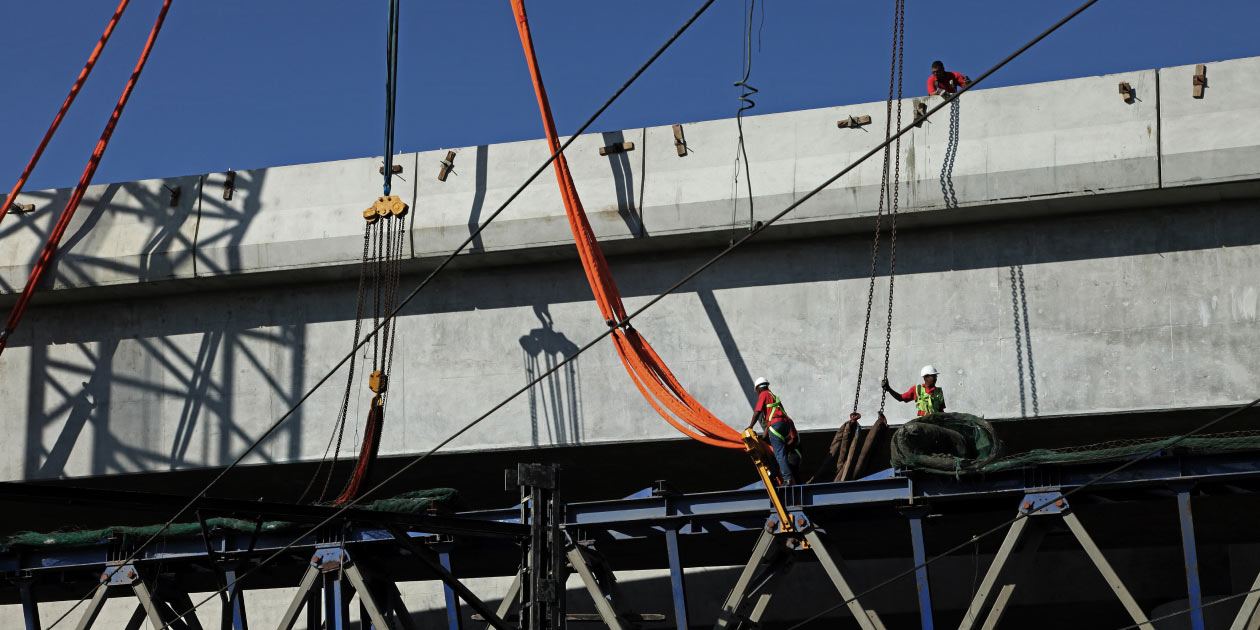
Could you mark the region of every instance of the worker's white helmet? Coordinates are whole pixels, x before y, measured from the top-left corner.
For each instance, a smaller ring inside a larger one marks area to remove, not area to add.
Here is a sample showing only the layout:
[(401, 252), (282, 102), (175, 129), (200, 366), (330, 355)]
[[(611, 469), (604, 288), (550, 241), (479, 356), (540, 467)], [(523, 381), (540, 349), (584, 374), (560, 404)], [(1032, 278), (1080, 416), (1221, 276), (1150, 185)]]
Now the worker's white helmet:
[(934, 375), (938, 375), (939, 373), (933, 365), (927, 365), (922, 368), (921, 372), (921, 376)]
[(758, 377), (754, 383), (754, 389), (755, 389), (763, 385), (769, 386), (769, 382), (767, 378), (763, 377)]

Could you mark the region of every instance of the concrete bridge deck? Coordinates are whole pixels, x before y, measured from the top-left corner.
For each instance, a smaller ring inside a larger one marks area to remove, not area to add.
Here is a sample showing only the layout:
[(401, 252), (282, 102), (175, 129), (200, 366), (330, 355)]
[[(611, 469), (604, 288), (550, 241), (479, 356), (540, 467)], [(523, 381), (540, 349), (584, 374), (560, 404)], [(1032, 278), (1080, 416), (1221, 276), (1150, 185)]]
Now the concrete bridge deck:
[[(1193, 65), (972, 92), (906, 136), (890, 379), (907, 388), (924, 362), (940, 366), (950, 408), (1003, 418), (1189, 408), (1230, 404), (1254, 398), (1260, 255), (1260, 114), (1259, 58), (1209, 63), (1205, 98), (1191, 97)], [(93, 186), (65, 239), (54, 283), (40, 295), (0, 362), (0, 398), (6, 401), (0, 480), (73, 477), (222, 466), (305, 392), (350, 346), (363, 209), (378, 191), (378, 158), (238, 171), (231, 200), (224, 200), (224, 173)], [(880, 166), (874, 158), (648, 313), (637, 324), (696, 397), (735, 427), (747, 418), (752, 377), (768, 375), (803, 430), (833, 427), (853, 404)], [(404, 313), (382, 454), (421, 453), (604, 329), (576, 261), (554, 181), (547, 171)], [(669, 127), (617, 131), (580, 137), (567, 152), (577, 184), (629, 305), (639, 305), (712, 255), (748, 224), (749, 206), (734, 185), (734, 120), (683, 123), (689, 152), (679, 157)], [(600, 345), (451, 445), (453, 452), (680, 438), (639, 398), (610, 347)], [(396, 191), (412, 204), (404, 291), (471, 232), (548, 154), (543, 140), (457, 149), (456, 172), (443, 184), (434, 178), (444, 151), (406, 154)], [(755, 194), (754, 221), (769, 217), (882, 140), (883, 102), (752, 117), (744, 121)], [(0, 303), (11, 304), (69, 190), (24, 194), (36, 212), (9, 216), (0, 233)], [(344, 387), (341, 375), (322, 389), (249, 462), (274, 464), (318, 460), (324, 452)], [(876, 409), (887, 284), (878, 285), (860, 408)], [(351, 422), (360, 423), (368, 390), (356, 382)], [(836, 121), (851, 114), (873, 117), (863, 129), (837, 129)], [(598, 146), (633, 141), (635, 150), (601, 158)], [(1132, 103), (1116, 94), (1120, 80), (1136, 89)], [(167, 188), (182, 191), (174, 206)]]

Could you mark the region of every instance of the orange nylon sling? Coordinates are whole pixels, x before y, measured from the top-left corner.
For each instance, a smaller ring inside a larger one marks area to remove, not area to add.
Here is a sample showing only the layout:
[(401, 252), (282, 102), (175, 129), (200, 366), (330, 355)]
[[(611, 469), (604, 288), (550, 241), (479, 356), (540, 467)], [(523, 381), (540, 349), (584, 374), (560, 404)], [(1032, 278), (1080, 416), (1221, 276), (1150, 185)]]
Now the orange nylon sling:
[[(687, 436), (705, 443), (726, 448), (745, 449), (739, 433), (717, 418), (690, 395), (638, 331), (626, 324), (615, 329), (611, 335), (622, 362), (637, 387), (652, 407), (668, 422)], [(553, 164), (566, 213), (582, 264), (596, 301), (605, 320), (614, 323), (623, 321), (627, 314), (603, 254), (588, 222), (564, 155), (560, 154)], [(540, 108), (550, 150), (555, 153), (560, 149), (560, 143), (538, 65), (528, 24), (523, 0), (510, 0)]]

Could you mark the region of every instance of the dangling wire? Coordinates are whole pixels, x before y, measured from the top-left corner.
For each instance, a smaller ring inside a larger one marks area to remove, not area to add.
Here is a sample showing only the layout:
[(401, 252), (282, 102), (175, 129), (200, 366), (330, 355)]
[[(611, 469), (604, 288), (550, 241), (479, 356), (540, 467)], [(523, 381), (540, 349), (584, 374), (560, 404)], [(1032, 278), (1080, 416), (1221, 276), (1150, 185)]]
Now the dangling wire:
[(387, 75), (386, 80), (385, 136), (384, 140), (383, 193), (387, 197), (391, 194), (395, 117), (399, 13), (400, 0), (390, 0), (390, 5), (387, 29), (386, 64)]
[[(730, 243), (734, 243), (738, 194), (738, 184), (741, 158), (743, 163), (748, 194), (749, 216), (749, 230), (754, 228), (754, 204), (751, 180), (751, 170), (746, 151), (742, 120), (743, 113), (755, 107), (755, 102), (749, 97), (759, 91), (747, 83), (750, 75), (753, 55), (752, 40), (753, 14), (757, 4), (756, 0), (748, 0), (745, 5), (747, 10), (744, 16), (743, 62), (744, 72), (741, 80), (734, 83), (735, 87), (742, 88), (739, 98), (740, 106), (736, 114), (738, 141), (735, 163), (734, 192), (732, 196), (732, 217)], [(758, 34), (758, 51), (760, 48), (760, 28)], [(764, 26), (764, 5), (763, 3), (762, 26)]]
[[(885, 146), (882, 170), (882, 179), (872, 249), (871, 267), (867, 303), (853, 405), (853, 413), (858, 411), (873, 303), (879, 250), (882, 233), (882, 222), (886, 199), (892, 216), (893, 240), (890, 267), (889, 315), (886, 334), (884, 375), (886, 379), (888, 369), (889, 345), (891, 334), (892, 292), (892, 273), (895, 262), (895, 207), (900, 195), (895, 181), (890, 188), (890, 162), (895, 155), (896, 167), (892, 170), (899, 180), (900, 152), (900, 137), (896, 142)], [(893, 37), (891, 58), (889, 95), (886, 105), (885, 143), (891, 139), (893, 131), (893, 104), (895, 99), (897, 106), (896, 112), (897, 130), (901, 129), (902, 64), (904, 29), (904, 0), (896, 0), (894, 11)], [(884, 408), (885, 398), (881, 395), (881, 413)]]

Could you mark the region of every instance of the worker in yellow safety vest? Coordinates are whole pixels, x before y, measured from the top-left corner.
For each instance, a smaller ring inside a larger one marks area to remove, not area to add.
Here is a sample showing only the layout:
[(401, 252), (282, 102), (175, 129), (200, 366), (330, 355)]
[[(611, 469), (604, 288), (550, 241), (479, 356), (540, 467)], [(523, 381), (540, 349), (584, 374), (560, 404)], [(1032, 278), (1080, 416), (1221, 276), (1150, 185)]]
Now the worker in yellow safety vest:
[(769, 442), (772, 448), (777, 471), (783, 485), (793, 485), (798, 476), (797, 471), (801, 461), (800, 444), (799, 436), (793, 422), (787, 414), (779, 397), (769, 390), (769, 380), (761, 376), (754, 382), (754, 390), (758, 396), (752, 418), (748, 426), (749, 429), (760, 422), (763, 428), (763, 439)]
[(905, 393), (899, 393), (891, 387), (886, 378), (882, 382), (882, 387), (890, 396), (902, 402), (916, 402), (917, 416), (921, 417), (927, 415), (944, 411), (946, 406), (943, 392), (943, 388), (937, 386), (938, 371), (931, 365), (927, 365), (920, 370), (924, 383), (916, 385)]

